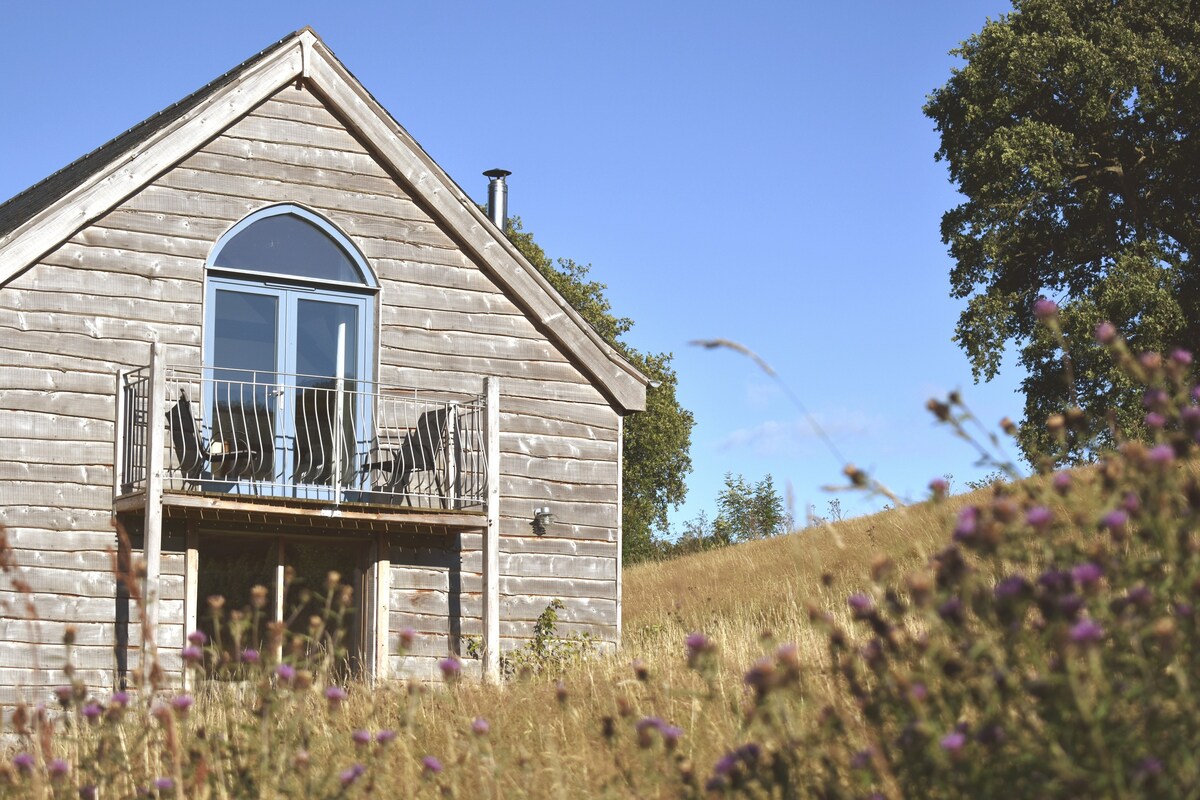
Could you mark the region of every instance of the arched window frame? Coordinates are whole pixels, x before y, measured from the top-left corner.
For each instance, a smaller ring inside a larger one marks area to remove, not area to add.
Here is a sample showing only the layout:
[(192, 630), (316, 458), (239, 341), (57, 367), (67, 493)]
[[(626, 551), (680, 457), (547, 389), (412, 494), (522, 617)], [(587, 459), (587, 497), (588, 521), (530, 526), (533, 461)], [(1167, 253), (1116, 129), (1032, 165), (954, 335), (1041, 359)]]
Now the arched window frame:
[[(378, 280), (368, 262), (359, 249), (339, 228), (326, 218), (308, 209), (294, 203), (283, 203), (265, 207), (249, 214), (229, 229), (217, 240), (206, 261), (206, 271), (224, 274), (251, 276), (258, 280), (293, 280), (299, 283), (316, 284), (355, 289), (379, 290)], [(215, 266), (220, 253), (237, 235), (257, 222), (267, 218), (282, 215), (293, 215), (311, 223), (327, 235), (350, 257), (362, 277), (362, 282), (348, 282), (298, 276), (289, 276), (279, 273), (259, 271), (235, 267)]]

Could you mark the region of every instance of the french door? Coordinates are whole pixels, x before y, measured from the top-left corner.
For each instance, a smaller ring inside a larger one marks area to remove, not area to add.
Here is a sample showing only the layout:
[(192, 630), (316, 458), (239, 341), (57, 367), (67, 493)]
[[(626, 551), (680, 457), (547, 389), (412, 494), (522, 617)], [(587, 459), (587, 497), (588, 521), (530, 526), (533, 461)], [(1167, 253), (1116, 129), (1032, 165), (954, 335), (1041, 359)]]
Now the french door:
[(203, 403), (209, 414), (209, 465), (212, 478), (227, 490), (328, 500), (352, 481), (368, 434), (370, 408), (366, 400), (371, 375), (370, 298), (346, 292), (210, 276), (205, 326), (207, 341)]

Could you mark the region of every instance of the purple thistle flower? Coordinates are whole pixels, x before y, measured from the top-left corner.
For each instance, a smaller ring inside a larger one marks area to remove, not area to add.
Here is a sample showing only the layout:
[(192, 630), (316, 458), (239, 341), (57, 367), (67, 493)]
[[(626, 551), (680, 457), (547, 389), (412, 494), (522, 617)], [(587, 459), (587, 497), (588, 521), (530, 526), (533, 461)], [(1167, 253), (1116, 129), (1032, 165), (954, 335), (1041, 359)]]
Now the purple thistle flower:
[(1166, 426), (1166, 418), (1161, 414), (1152, 410), (1146, 414), (1144, 418), (1144, 422), (1147, 427), (1152, 430), (1159, 430)]
[(1192, 406), (1187, 406), (1181, 412), (1181, 418), (1184, 424), (1189, 430), (1193, 430), (1200, 426), (1200, 407)]
[(1104, 516), (1101, 521), (1101, 526), (1113, 532), (1118, 534), (1123, 532), (1128, 522), (1128, 514), (1124, 511), (1120, 509), (1115, 509)]
[(50, 775), (53, 780), (58, 780), (66, 776), (70, 769), (68, 763), (64, 760), (60, 758), (56, 758), (49, 762), (47, 768)]
[(1169, 402), (1169, 397), (1165, 390), (1158, 388), (1151, 388), (1144, 391), (1142, 403), (1144, 408), (1151, 411), (1161, 411), (1167, 409)]
[(848, 604), (854, 613), (855, 618), (861, 618), (869, 615), (874, 608), (873, 600), (867, 595), (860, 593), (856, 593), (849, 596), (847, 599)]
[(1131, 604), (1143, 609), (1148, 608), (1151, 604), (1153, 600), (1152, 592), (1144, 585), (1139, 585), (1129, 589), (1124, 598)]
[(171, 699), (170, 704), (175, 711), (180, 714), (186, 714), (190, 709), (194, 703), (193, 698), (187, 694), (180, 694)]
[(639, 733), (649, 729), (660, 730), (665, 724), (661, 718), (657, 717), (644, 717), (635, 722), (635, 730)]
[(65, 708), (69, 705), (74, 692), (73, 686), (63, 685), (55, 688), (53, 692), (61, 705)]
[(198, 663), (202, 661), (204, 656), (203, 651), (199, 646), (190, 645), (183, 648), (181, 655), (184, 661), (188, 663)]
[(957, 754), (962, 750), (966, 743), (966, 737), (964, 733), (956, 730), (945, 736), (939, 742), (941, 748), (952, 754)]
[(1181, 601), (1173, 604), (1173, 608), (1176, 614), (1181, 617), (1191, 617), (1194, 611), (1194, 606), (1190, 603)]
[(340, 781), (343, 787), (347, 787), (351, 785), (361, 777), (366, 771), (366, 766), (357, 763), (338, 774)]
[(934, 478), (929, 482), (928, 486), (932, 494), (936, 498), (943, 498), (948, 494), (949, 488), (949, 482), (943, 478)]
[(1054, 489), (1060, 494), (1066, 494), (1072, 486), (1073, 479), (1071, 473), (1064, 471), (1060, 471), (1055, 474), (1052, 483)]
[(1182, 366), (1189, 366), (1193, 361), (1193, 355), (1191, 352), (1181, 348), (1175, 348), (1170, 354), (1170, 359), (1174, 362)]
[(1069, 637), (1073, 643), (1082, 645), (1086, 645), (1100, 642), (1104, 637), (1104, 630), (1099, 624), (1091, 620), (1084, 620), (1073, 625), (1069, 632)]
[(687, 650), (691, 653), (707, 652), (711, 647), (711, 641), (704, 633), (698, 632), (694, 632), (687, 635), (685, 639), (685, 643)]
[(942, 619), (953, 624), (961, 624), (963, 620), (963, 605), (961, 599), (952, 596), (938, 606), (937, 612)]
[(999, 600), (1009, 600), (1017, 597), (1025, 593), (1031, 588), (1029, 582), (1024, 576), (1018, 574), (1014, 574), (1006, 577), (996, 584), (994, 591), (994, 596)]
[(910, 687), (909, 692), (912, 699), (918, 702), (924, 702), (929, 694), (926, 685), (921, 682), (916, 682)]
[(1175, 458), (1175, 454), (1173, 448), (1169, 445), (1163, 443), (1152, 448), (1147, 455), (1151, 463), (1161, 466), (1169, 465)]
[(79, 794), (80, 800), (97, 800), (97, 787), (94, 785), (84, 785), (79, 790)]
[(739, 762), (738, 755), (734, 752), (730, 752), (723, 756), (714, 766), (714, 772), (719, 775), (727, 775), (732, 772)]
[(1111, 322), (1105, 321), (1097, 325), (1094, 332), (1095, 339), (1102, 345), (1110, 345), (1117, 339), (1117, 330)]
[(355, 744), (359, 746), (365, 746), (371, 743), (373, 739), (372, 735), (369, 731), (362, 729), (357, 729), (352, 732), (351, 737)]
[(324, 696), (328, 703), (331, 710), (337, 710), (348, 697), (347, 691), (341, 687), (334, 685), (329, 685), (324, 692)]
[(490, 731), (490, 726), (487, 720), (481, 717), (478, 717), (473, 720), (471, 727), (472, 732), (477, 736), (486, 736)]
[(1058, 599), (1058, 610), (1068, 619), (1075, 619), (1083, 609), (1085, 604), (1083, 598), (1075, 594), (1067, 594)]
[(1027, 522), (1033, 529), (1041, 531), (1048, 527), (1053, 522), (1053, 514), (1050, 509), (1044, 506), (1035, 506), (1028, 511), (1026, 517)]
[(1121, 509), (1131, 516), (1137, 516), (1141, 509), (1141, 499), (1135, 491), (1128, 491), (1125, 495), (1121, 503)]
[(96, 722), (103, 713), (104, 709), (99, 703), (92, 701), (85, 705), (81, 711), (82, 715), (90, 722)]
[(457, 679), (461, 671), (461, 663), (455, 656), (450, 656), (439, 661), (438, 666), (445, 680), (450, 681)]
[(206, 634), (198, 629), (188, 634), (187, 639), (191, 644), (200, 647), (206, 644), (208, 638)]
[(1091, 586), (1098, 582), (1103, 575), (1103, 569), (1098, 565), (1092, 562), (1086, 562), (1075, 566), (1071, 570), (1072, 579), (1079, 585), (1086, 588)]
[(275, 673), (281, 683), (289, 684), (296, 678), (296, 672), (295, 668), (288, 664), (282, 663), (276, 666)]
[(240, 658), (243, 663), (251, 664), (255, 664), (259, 663), (261, 657), (258, 650), (251, 648), (246, 648), (241, 653)]
[(1038, 578), (1038, 584), (1049, 592), (1054, 593), (1066, 590), (1069, 585), (1069, 575), (1063, 571), (1053, 568), (1049, 568), (1042, 573)]
[(416, 631), (410, 627), (405, 627), (399, 633), (399, 643), (402, 650), (406, 650), (410, 648), (416, 636)]
[(390, 743), (396, 739), (397, 734), (394, 730), (388, 729), (384, 729), (377, 732), (375, 736), (375, 741), (380, 745), (385, 745)]
[(430, 774), (437, 774), (442, 771), (443, 767), (439, 759), (432, 755), (426, 755), (422, 760), (422, 764), (424, 771)]
[(953, 538), (957, 541), (966, 541), (971, 539), (976, 533), (978, 526), (979, 508), (972, 506), (968, 506), (960, 511), (953, 534)]
[(155, 788), (160, 791), (171, 791), (174, 787), (174, 782), (172, 778), (168, 777), (160, 777), (154, 780), (154, 784)]
[(33, 755), (23, 751), (12, 758), (12, 764), (18, 771), (25, 772), (29, 772), (33, 769), (35, 762)]
[(1033, 310), (1035, 317), (1039, 320), (1045, 320), (1057, 314), (1058, 310), (1057, 304), (1053, 301), (1044, 297), (1039, 297), (1033, 304)]
[(665, 745), (668, 749), (672, 749), (677, 745), (683, 734), (683, 730), (677, 726), (669, 725), (664, 725), (658, 728)]

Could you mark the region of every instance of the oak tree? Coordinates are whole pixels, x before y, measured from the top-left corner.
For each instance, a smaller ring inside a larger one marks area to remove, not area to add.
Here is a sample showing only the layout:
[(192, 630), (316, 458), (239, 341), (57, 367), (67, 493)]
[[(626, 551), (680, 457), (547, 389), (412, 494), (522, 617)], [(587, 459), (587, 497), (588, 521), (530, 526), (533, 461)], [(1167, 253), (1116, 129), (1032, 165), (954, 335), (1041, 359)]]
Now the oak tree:
[[(1020, 435), (1027, 456), (1045, 452), (1053, 445), (1045, 423), (1053, 415), (1078, 404), (1094, 422), (1068, 449), (1054, 453), (1058, 461), (1084, 458), (1111, 438), (1109, 427), (1126, 435), (1143, 435), (1139, 394), (1091, 338), (1101, 321), (1113, 322), (1135, 350), (1193, 349), (1200, 341), (1200, 273), (1191, 261), (1200, 247), (1200, 14), (1195, 3), (1182, 0), (1014, 0), (1013, 11), (987, 23), (954, 52), (966, 62), (929, 98), (925, 110), (942, 136), (938, 154), (965, 200), (942, 217), (942, 236), (955, 263), (951, 272), (952, 296), (968, 300), (953, 337), (968, 355), (976, 380), (994, 378), (1009, 344), (1017, 346), (1024, 369), (1025, 420)], [(1059, 303), (1062, 338), (1036, 323), (1032, 306), (1043, 295)]]

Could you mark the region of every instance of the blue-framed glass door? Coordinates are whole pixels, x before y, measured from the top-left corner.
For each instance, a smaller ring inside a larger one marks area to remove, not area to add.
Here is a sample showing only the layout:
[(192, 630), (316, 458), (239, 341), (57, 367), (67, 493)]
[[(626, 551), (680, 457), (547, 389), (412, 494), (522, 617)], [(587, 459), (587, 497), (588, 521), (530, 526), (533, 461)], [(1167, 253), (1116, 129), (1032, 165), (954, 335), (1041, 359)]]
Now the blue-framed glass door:
[[(354, 482), (362, 444), (368, 440), (370, 408), (369, 397), (371, 353), (370, 299), (365, 296), (322, 289), (210, 277), (206, 321), (208, 335), (203, 404), (209, 415), (210, 443), (210, 470), (215, 490), (334, 500), (335, 491)], [(339, 328), (344, 350), (343, 379), (340, 394), (337, 385)]]

